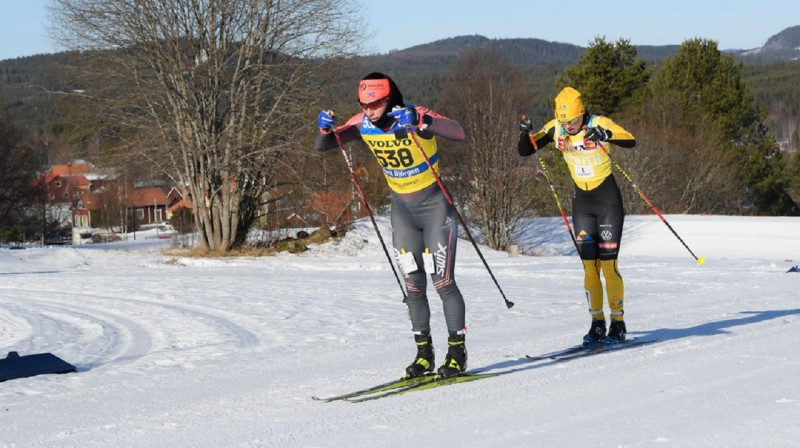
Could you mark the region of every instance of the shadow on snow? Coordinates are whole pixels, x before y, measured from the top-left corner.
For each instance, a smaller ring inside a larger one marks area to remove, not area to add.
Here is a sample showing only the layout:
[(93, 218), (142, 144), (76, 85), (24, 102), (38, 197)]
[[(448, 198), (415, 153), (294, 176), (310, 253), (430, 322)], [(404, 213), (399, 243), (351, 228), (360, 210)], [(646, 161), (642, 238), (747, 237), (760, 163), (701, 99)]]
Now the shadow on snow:
[[(793, 315), (800, 315), (800, 309), (784, 310), (744, 311), (738, 314), (746, 316), (699, 324), (692, 327), (671, 329), (664, 328), (647, 331), (630, 332), (629, 335), (636, 335), (639, 340), (651, 340), (656, 343), (660, 343), (693, 337), (724, 335), (731, 333), (728, 329), (739, 326), (748, 325)], [(523, 371), (561, 363), (570, 359), (552, 359), (535, 361), (529, 358), (519, 358), (514, 360), (503, 361), (475, 369), (485, 372), (501, 369), (511, 369), (511, 371)]]

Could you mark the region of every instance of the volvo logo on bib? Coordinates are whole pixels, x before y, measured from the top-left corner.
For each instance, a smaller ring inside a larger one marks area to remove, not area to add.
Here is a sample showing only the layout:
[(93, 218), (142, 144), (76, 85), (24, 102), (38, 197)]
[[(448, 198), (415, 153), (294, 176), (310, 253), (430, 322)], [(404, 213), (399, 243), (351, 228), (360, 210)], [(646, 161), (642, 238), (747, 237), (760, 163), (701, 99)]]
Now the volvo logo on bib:
[(371, 140), (367, 142), (371, 147), (384, 148), (406, 147), (410, 147), (413, 143), (411, 139), (405, 139), (403, 140)]

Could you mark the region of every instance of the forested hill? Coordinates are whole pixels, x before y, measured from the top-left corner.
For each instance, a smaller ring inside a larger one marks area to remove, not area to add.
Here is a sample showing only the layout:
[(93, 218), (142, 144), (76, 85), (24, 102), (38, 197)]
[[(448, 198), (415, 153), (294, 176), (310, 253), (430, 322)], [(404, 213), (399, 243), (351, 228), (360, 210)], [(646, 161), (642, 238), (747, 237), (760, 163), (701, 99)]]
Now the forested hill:
[[(469, 35), (449, 38), (388, 53), (365, 56), (365, 60), (376, 62), (376, 65), (387, 66), (397, 65), (402, 66), (409, 64), (416, 66), (423, 65), (432, 67), (449, 65), (455, 59), (468, 50), (486, 45), (493, 45), (503, 53), (507, 58), (520, 67), (565, 66), (574, 64), (585, 48), (570, 44), (530, 38), (502, 39), (492, 39), (479, 35)], [(674, 54), (679, 45), (669, 45), (667, 46), (636, 46), (639, 56), (648, 61), (659, 61)]]
[[(388, 63), (439, 66), (447, 65), (469, 49), (490, 44), (496, 47), (514, 63), (520, 67), (565, 66), (574, 64), (585, 47), (575, 45), (532, 38), (492, 39), (479, 35), (465, 35), (440, 40), (395, 51), (385, 54), (366, 55), (365, 59), (377, 62), (380, 66)], [(745, 64), (769, 62), (792, 61), (800, 59), (800, 26), (794, 26), (786, 29), (768, 38), (764, 46), (756, 49), (720, 49), (735, 55)], [(673, 55), (682, 43), (661, 46), (637, 45), (632, 42), (636, 48), (638, 56), (649, 62), (658, 62)]]
[[(361, 56), (354, 59), (346, 76), (350, 79), (377, 70), (392, 74), (405, 85), (428, 86), (430, 91), (409, 92), (435, 106), (434, 96), (442, 74), (457, 58), (471, 49), (488, 45), (496, 47), (514, 64), (525, 69), (530, 88), (546, 97), (552, 93), (555, 77), (566, 67), (576, 63), (584, 47), (532, 38), (504, 39), (491, 39), (477, 34), (449, 38), (388, 53)], [(67, 81), (66, 68), (85, 66), (86, 53), (64, 52), (4, 60), (0, 61), (0, 112), (8, 113), (13, 121), (24, 128), (43, 129), (54, 117), (53, 103), (59, 96), (55, 93), (77, 89), (91, 89), (91, 86), (79, 86)], [(798, 97), (800, 88), (796, 83), (782, 82), (786, 77), (793, 78), (800, 70), (800, 26), (793, 26), (769, 37), (762, 48), (747, 50), (725, 50), (744, 62), (746, 76), (752, 81), (751, 88), (757, 100), (771, 103), (762, 105), (773, 113), (777, 107), (791, 116), (795, 114), (795, 108), (786, 104), (785, 99)], [(638, 57), (655, 64), (675, 54), (679, 44), (660, 46), (636, 46)], [(776, 98), (781, 100), (782, 106), (775, 106)], [(776, 77), (779, 85), (771, 84)], [(759, 82), (769, 80), (769, 85)], [(772, 75), (773, 67), (778, 74)]]
[(800, 24), (786, 29), (768, 39), (763, 47), (741, 52), (740, 55), (745, 61), (794, 61), (800, 60)]

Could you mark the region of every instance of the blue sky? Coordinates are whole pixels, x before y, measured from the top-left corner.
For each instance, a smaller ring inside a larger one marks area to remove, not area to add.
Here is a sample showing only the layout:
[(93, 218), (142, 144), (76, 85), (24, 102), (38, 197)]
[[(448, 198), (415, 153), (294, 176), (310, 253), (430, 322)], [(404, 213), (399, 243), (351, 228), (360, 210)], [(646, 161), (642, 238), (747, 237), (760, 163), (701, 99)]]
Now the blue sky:
[[(531, 0), (401, 0), (379, 2), (361, 1), (362, 9), (354, 8), (354, 19), (360, 14), (364, 21), (363, 33), (353, 38), (359, 40), (365, 51), (383, 53), (454, 36), (478, 34), (491, 38), (534, 38), (585, 46), (597, 36), (604, 36), (611, 42), (624, 37), (636, 45), (660, 45), (679, 44), (688, 39), (698, 37), (717, 41), (721, 49), (748, 49), (761, 46), (771, 36), (790, 26), (800, 25), (800, 3), (796, 0), (732, 0), (720, 3), (695, 0), (673, 0), (666, 2), (654, 2), (638, 0), (607, 0), (603, 2), (546, 2)], [(49, 0), (0, 0), (0, 59), (61, 51), (61, 47), (48, 39), (46, 9)]]

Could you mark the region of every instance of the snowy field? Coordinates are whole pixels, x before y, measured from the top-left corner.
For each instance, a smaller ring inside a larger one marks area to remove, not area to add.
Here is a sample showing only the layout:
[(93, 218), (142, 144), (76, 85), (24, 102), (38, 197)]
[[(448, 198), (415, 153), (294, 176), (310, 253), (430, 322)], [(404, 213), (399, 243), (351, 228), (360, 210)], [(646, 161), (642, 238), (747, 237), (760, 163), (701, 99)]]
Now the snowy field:
[[(416, 353), (400, 290), (369, 221), (363, 221), (340, 242), (316, 246), (304, 254), (257, 258), (192, 259), (167, 256), (158, 249), (170, 242), (140, 235), (137, 242), (18, 250), (0, 249), (0, 357), (13, 350), (21, 355), (50, 352), (78, 367), (78, 373), (39, 376), (0, 383), (0, 447), (715, 447), (786, 447), (800, 444), (800, 273), (786, 273), (800, 262), (800, 218), (693, 216), (668, 215), (667, 220), (695, 253), (708, 259), (701, 267), (656, 216), (628, 216), (619, 264), (626, 286), (626, 319), (630, 337), (659, 339), (657, 344), (560, 363), (521, 364), (524, 356), (540, 354), (577, 344), (590, 325), (582, 284), (582, 269), (560, 218), (539, 219), (523, 243), (523, 251), (533, 244), (540, 256), (513, 257), (481, 247), (506, 296), (517, 305), (509, 310), (469, 242), (460, 240), (456, 277), (467, 302), (469, 368), (521, 369), (508, 375), (363, 403), (313, 401), (310, 397), (335, 395), (397, 378)], [(446, 349), (444, 321), (438, 296), (430, 289), (434, 343), (439, 364)], [(380, 219), (384, 240), (391, 241), (387, 218)]]

